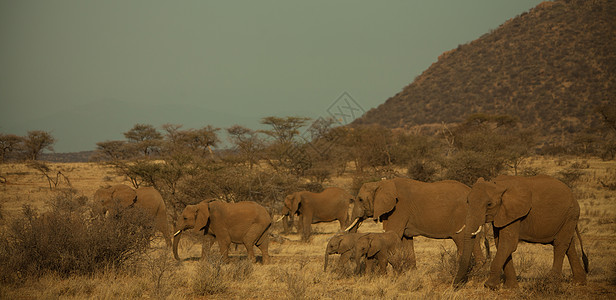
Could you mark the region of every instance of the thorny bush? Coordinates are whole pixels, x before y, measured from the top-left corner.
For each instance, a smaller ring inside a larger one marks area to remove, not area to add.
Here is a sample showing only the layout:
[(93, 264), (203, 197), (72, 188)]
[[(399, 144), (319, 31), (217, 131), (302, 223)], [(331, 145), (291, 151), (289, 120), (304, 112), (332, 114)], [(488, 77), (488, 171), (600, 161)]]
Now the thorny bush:
[(153, 235), (152, 219), (141, 209), (128, 209), (119, 211), (115, 217), (92, 216), (91, 211), (86, 209), (75, 209), (76, 206), (66, 204), (72, 201), (82, 201), (81, 198), (69, 199), (73, 194), (67, 193), (55, 200), (56, 205), (49, 211), (41, 213), (37, 210), (27, 205), (23, 207), (22, 215), (6, 222), (0, 233), (0, 272), (0, 282), (15, 282), (28, 277), (37, 277), (49, 272), (54, 272), (61, 276), (68, 276), (74, 274), (91, 274), (96, 271), (111, 267), (122, 267), (139, 259), (148, 248)]

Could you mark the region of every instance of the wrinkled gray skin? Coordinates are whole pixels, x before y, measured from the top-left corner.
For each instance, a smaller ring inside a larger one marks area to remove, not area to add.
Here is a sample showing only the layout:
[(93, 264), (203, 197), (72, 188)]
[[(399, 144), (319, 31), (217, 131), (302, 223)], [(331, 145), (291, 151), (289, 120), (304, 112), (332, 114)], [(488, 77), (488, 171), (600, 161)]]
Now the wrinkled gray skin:
[(354, 248), (358, 238), (367, 234), (363, 233), (341, 233), (333, 236), (329, 241), (326, 247), (324, 259), (324, 271), (327, 271), (329, 256), (333, 254), (340, 254), (339, 263), (341, 265), (351, 260)]
[[(577, 225), (580, 213), (579, 205), (570, 188), (558, 180), (544, 175), (531, 177), (499, 176), (491, 183), (480, 178), (473, 186), (468, 196), (469, 209), (465, 221), (463, 254), (461, 256), (457, 274), (454, 280), (454, 286), (459, 286), (467, 280), (474, 232), (484, 223), (492, 223), (497, 251), (491, 264), (489, 276), (484, 285), (494, 290), (500, 286), (503, 271), (505, 276), (504, 286), (508, 288), (518, 288), (518, 282), (511, 254), (516, 250), (519, 240), (531, 243), (550, 244), (554, 247), (553, 265), (549, 275), (554, 278), (561, 278), (563, 261), (566, 254), (572, 270), (574, 283), (585, 284), (588, 261), (582, 246), (582, 241)], [(576, 247), (575, 237), (576, 231), (580, 244), (584, 266), (580, 262)]]
[(366, 260), (367, 272), (373, 271), (374, 262), (378, 268), (377, 272), (381, 274), (385, 274), (388, 263), (392, 265), (395, 269), (399, 267), (391, 258), (394, 251), (402, 246), (401, 238), (393, 232), (385, 232), (381, 233), (370, 233), (360, 236), (357, 240), (353, 255), (358, 267), (362, 260)]
[(179, 261), (178, 250), (178, 246), (182, 231), (193, 230), (213, 237), (218, 244), (225, 263), (229, 260), (228, 255), (229, 247), (231, 243), (238, 244), (243, 244), (246, 248), (249, 260), (255, 261), (253, 246), (257, 246), (261, 251), (264, 265), (269, 263), (268, 245), (269, 241), (269, 234), (268, 230), (271, 225), (271, 219), (269, 214), (264, 207), (252, 201), (243, 201), (235, 203), (228, 203), (216, 200), (216, 201), (206, 200), (194, 205), (187, 205), (177, 223), (178, 230), (174, 236), (173, 245), (173, 249), (174, 257)]

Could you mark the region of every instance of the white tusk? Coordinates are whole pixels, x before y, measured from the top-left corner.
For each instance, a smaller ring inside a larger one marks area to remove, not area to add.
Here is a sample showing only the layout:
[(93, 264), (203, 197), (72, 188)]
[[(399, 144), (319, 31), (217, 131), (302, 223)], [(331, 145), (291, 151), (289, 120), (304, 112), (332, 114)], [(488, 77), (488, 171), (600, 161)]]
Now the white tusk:
[(174, 237), (178, 235), (182, 232), (182, 230), (178, 230), (174, 235)]
[(279, 217), (275, 222), (280, 222), (284, 217), (284, 215), (283, 215)]
[(359, 218), (356, 218), (352, 224), (345, 229), (345, 232), (347, 232), (353, 228), (357, 223), (359, 220)]
[(483, 226), (479, 226), (478, 230), (470, 235), (475, 236), (481, 232)]
[(465, 224), (455, 233), (457, 234), (461, 233), (464, 229), (466, 225)]

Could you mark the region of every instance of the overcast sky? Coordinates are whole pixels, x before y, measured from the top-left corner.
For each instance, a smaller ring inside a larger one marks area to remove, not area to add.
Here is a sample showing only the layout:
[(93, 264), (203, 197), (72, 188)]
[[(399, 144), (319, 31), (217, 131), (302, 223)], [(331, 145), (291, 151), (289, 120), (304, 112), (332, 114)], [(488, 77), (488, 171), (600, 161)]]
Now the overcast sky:
[(268, 116), (327, 116), (327, 110), (345, 91), (364, 111), (375, 107), (398, 92), (434, 62), (441, 53), (478, 38), (506, 21), (536, 6), (540, 1), (505, 0), (369, 1), (132, 1), (0, 0), (0, 132), (25, 135), (28, 130), (49, 130), (57, 139), (56, 152), (93, 150), (97, 141), (124, 139), (122, 134), (138, 122), (159, 126), (165, 123), (183, 124), (185, 128), (197, 128), (208, 125), (224, 128), (236, 124), (257, 128), (261, 118)]

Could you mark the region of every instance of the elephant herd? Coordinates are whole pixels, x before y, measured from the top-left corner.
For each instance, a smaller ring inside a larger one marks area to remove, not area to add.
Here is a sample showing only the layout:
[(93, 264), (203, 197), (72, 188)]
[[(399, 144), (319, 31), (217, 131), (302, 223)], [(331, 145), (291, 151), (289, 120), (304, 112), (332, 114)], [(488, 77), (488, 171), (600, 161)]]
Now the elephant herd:
[[(467, 281), (472, 255), (478, 263), (487, 260), (481, 249), (479, 233), (492, 225), (497, 252), (491, 262), (488, 279), (483, 285), (494, 290), (500, 286), (503, 272), (505, 288), (514, 288), (518, 286), (512, 255), (520, 241), (552, 245), (554, 257), (550, 275), (555, 278), (561, 277), (563, 261), (566, 254), (572, 271), (574, 283), (585, 284), (588, 270), (588, 259), (583, 249), (581, 236), (577, 225), (580, 213), (579, 203), (574, 199), (571, 189), (557, 179), (544, 175), (525, 177), (500, 175), (489, 182), (481, 178), (471, 187), (452, 180), (429, 183), (403, 178), (398, 178), (364, 183), (355, 197), (343, 189), (334, 187), (325, 189), (321, 194), (304, 191), (293, 193), (285, 198), (281, 217), (276, 221), (298, 218), (298, 231), (303, 241), (309, 241), (312, 223), (339, 221), (341, 231), (329, 239), (325, 249), (324, 266), (326, 271), (330, 254), (340, 254), (339, 263), (355, 261), (355, 273), (364, 269), (384, 273), (389, 263), (395, 269), (416, 268), (413, 238), (419, 236), (437, 239), (452, 239), (457, 247), (458, 269), (452, 284), (458, 288)], [(272, 220), (267, 210), (259, 204), (249, 201), (230, 203), (212, 199), (185, 208), (177, 222), (177, 226), (172, 245), (175, 258), (179, 260), (178, 245), (182, 231), (191, 230), (205, 235), (204, 252), (215, 241), (219, 246), (224, 260), (228, 262), (228, 251), (231, 243), (245, 245), (250, 260), (255, 261), (253, 246), (257, 246), (262, 253), (263, 263), (269, 263), (268, 245)], [(103, 212), (107, 212), (111, 205), (132, 206), (144, 208), (154, 217), (156, 229), (162, 232), (167, 245), (171, 245), (171, 230), (167, 222), (165, 205), (159, 193), (154, 188), (141, 188), (134, 190), (123, 184), (97, 190), (94, 196), (95, 202), (102, 204)], [(361, 233), (357, 231), (366, 219), (382, 222), (383, 232)], [(580, 244), (582, 262), (576, 248), (576, 234)], [(490, 247), (484, 239), (488, 257)], [(352, 203), (352, 211), (349, 219), (349, 210)]]

